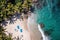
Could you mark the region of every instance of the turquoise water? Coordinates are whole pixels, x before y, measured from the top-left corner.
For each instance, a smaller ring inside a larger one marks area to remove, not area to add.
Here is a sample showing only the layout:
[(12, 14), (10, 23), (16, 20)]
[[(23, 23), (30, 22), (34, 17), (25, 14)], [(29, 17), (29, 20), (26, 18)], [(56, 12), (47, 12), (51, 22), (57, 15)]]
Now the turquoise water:
[[(43, 28), (44, 31), (47, 31), (47, 34), (49, 34), (50, 37), (51, 37), (51, 40), (60, 40), (60, 8), (59, 7), (57, 7), (58, 5), (55, 5), (56, 4), (56, 2), (58, 3), (57, 1), (59, 0), (55, 0), (55, 4), (54, 4), (55, 6), (52, 5), (52, 6), (50, 4), (47, 4), (47, 6), (44, 7), (42, 9), (37, 9), (37, 8), (35, 8), (35, 12), (37, 14), (37, 20), (36, 21), (37, 23), (43, 23), (46, 26)], [(49, 5), (49, 6), (48, 5)], [(50, 7), (49, 7), (50, 6)], [(55, 8), (54, 8), (55, 7)]]

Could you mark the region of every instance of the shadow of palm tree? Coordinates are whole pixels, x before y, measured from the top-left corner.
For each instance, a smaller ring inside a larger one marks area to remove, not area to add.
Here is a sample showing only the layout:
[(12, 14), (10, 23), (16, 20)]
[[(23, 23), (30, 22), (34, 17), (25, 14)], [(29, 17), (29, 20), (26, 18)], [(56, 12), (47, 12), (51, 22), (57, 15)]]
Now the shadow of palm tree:
[(9, 24), (14, 24), (14, 22), (18, 19), (20, 19), (20, 16), (21, 14), (17, 12), (13, 15), (9, 15), (8, 19), (6, 20), (2, 20), (1, 24), (3, 25), (1, 26), (7, 26), (8, 21), (7, 23), (8, 20), (9, 22)]
[(14, 22), (18, 19), (20, 19), (20, 16), (21, 14), (17, 12), (12, 16), (11, 16), (9, 20), (10, 20), (9, 24), (14, 24)]
[(2, 26), (7, 26), (7, 24), (8, 22), (4, 20), (2, 22)]
[(9, 24), (14, 24), (14, 18), (12, 16), (9, 21)]
[(20, 19), (21, 14), (17, 12), (15, 14), (15, 18), (18, 19)]

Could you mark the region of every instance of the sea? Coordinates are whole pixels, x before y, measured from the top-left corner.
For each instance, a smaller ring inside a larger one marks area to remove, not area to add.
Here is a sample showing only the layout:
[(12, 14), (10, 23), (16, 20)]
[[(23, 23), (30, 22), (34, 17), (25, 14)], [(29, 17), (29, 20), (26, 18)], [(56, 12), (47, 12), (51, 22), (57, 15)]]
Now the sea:
[(45, 34), (46, 35), (50, 36), (51, 39), (49, 40), (60, 40), (60, 11), (59, 0), (53, 0), (54, 2), (54, 4), (51, 4), (51, 2), (48, 2), (47, 6), (45, 6), (41, 9), (40, 9), (36, 7), (35, 8), (34, 14), (35, 12), (36, 14), (36, 21), (39, 25), (40, 23), (44, 24), (44, 27), (42, 29), (44, 30)]

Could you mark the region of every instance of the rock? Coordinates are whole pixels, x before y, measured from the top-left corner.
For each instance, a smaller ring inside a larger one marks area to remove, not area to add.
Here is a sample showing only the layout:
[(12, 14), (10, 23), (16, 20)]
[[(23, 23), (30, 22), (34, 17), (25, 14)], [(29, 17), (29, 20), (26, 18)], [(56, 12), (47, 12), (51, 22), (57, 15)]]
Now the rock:
[(45, 25), (42, 23), (40, 23), (41, 28), (43, 28)]

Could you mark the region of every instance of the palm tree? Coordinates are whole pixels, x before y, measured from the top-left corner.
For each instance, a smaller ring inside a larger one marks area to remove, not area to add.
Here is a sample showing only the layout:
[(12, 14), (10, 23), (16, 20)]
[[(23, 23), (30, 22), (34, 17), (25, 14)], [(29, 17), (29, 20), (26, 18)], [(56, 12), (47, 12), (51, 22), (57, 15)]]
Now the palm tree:
[(4, 34), (5, 30), (1, 25), (0, 27), (0, 38), (1, 40), (5, 40), (6, 36), (6, 35), (5, 32)]
[[(14, 0), (15, 2), (13, 3), (13, 1), (10, 0), (8, 1), (5, 0), (0, 0), (0, 40), (13, 40), (11, 38), (12, 37), (9, 33), (9, 36), (8, 36), (5, 34), (5, 29), (2, 27), (2, 25), (1, 25), (3, 21), (9, 20), (8, 19), (11, 20), (11, 18), (15, 14), (15, 11), (18, 11), (20, 13), (24, 11), (24, 8), (26, 8), (29, 11), (30, 6), (32, 6), (32, 0), (16, 0), (16, 1)], [(17, 2), (16, 2), (17, 1)], [(5, 24), (6, 24), (6, 23)]]
[(8, 37), (7, 35), (7, 40), (14, 40), (12, 38), (12, 34), (9, 33)]
[(6, 31), (4, 30), (7, 30), (3, 28), (5, 27), (0, 26), (0, 40), (13, 40), (12, 37), (13, 36), (9, 33), (8, 37), (5, 33)]

